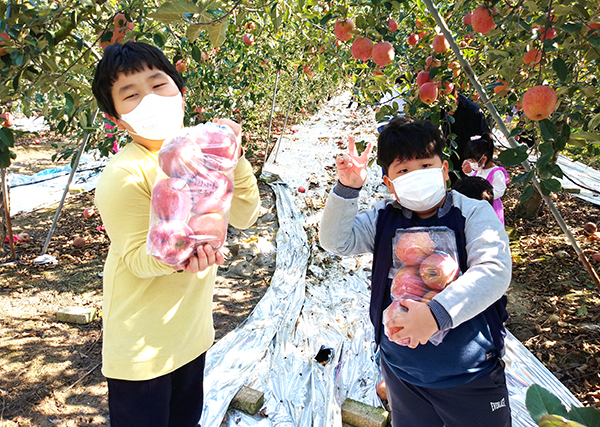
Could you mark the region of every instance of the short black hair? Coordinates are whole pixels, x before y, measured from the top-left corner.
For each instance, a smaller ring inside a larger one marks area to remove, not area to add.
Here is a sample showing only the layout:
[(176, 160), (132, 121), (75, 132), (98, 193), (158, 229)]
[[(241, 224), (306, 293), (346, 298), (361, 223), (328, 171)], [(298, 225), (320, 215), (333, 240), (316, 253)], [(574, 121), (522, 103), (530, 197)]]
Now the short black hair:
[(452, 185), (452, 189), (470, 198), (481, 200), (487, 200), (492, 206), (494, 198), (492, 184), (484, 178), (476, 176), (467, 176), (455, 181)]
[(147, 68), (161, 70), (171, 77), (179, 89), (183, 94), (184, 81), (180, 74), (175, 67), (165, 56), (162, 51), (154, 46), (145, 43), (129, 41), (123, 44), (115, 43), (105, 48), (103, 57), (98, 63), (92, 85), (92, 90), (99, 106), (106, 114), (119, 118), (115, 108), (112, 93), (112, 87), (120, 74), (128, 75), (136, 72), (140, 72)]
[(438, 128), (429, 121), (423, 120), (416, 120), (407, 116), (400, 116), (393, 119), (387, 124), (378, 137), (377, 154), (378, 162), (383, 168), (386, 175), (390, 165), (396, 160), (402, 161), (416, 159), (430, 158), (436, 155), (443, 159), (443, 151), (446, 145), (446, 140)]
[(490, 162), (493, 158), (494, 147), (492, 137), (490, 133), (485, 133), (478, 138), (474, 137), (469, 141), (468, 141), (463, 154), (465, 159), (474, 159), (478, 161), (485, 155)]

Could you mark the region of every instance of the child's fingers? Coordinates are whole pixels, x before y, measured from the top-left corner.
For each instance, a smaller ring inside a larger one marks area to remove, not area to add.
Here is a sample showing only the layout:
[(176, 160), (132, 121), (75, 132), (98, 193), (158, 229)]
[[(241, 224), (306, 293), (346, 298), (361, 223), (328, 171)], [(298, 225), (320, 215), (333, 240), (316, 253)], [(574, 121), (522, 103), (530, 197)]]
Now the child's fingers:
[(361, 154), (360, 158), (365, 164), (368, 159), (372, 151), (374, 145), (372, 141), (370, 142), (369, 142), (364, 152)]
[(354, 138), (351, 134), (349, 137), (348, 135), (348, 147), (350, 156), (356, 157), (359, 155), (358, 154), (355, 143)]

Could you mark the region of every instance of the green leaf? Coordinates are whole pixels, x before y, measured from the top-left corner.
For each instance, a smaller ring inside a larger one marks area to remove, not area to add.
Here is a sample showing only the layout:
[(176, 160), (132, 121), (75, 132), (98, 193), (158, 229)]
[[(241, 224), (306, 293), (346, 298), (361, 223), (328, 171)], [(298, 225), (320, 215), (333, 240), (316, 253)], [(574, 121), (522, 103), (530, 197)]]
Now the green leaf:
[(73, 113), (74, 107), (74, 100), (71, 94), (69, 93), (65, 93), (65, 108), (68, 115), (70, 115)]
[(552, 66), (555, 71), (556, 72), (558, 77), (562, 82), (566, 82), (567, 78), (568, 72), (569, 71), (567, 66), (563, 60), (559, 58), (555, 58), (552, 63)]
[(510, 137), (514, 137), (518, 135), (519, 135), (524, 132), (524, 129), (519, 127), (515, 127), (510, 133), (509, 135), (509, 139)]
[(558, 130), (556, 126), (553, 122), (548, 119), (545, 119), (537, 122), (543, 138), (546, 141), (551, 142), (555, 141), (558, 137)]
[(546, 165), (546, 169), (549, 171), (552, 176), (555, 176), (562, 180), (563, 176), (563, 172), (561, 168), (558, 164), (550, 162)]
[(192, 43), (197, 39), (199, 35), (202, 30), (202, 26), (201, 25), (197, 25), (191, 24), (193, 25), (189, 25), (186, 31), (186, 36), (189, 40), (191, 44)]
[(531, 180), (534, 175), (534, 171), (530, 170), (529, 172), (525, 172), (518, 175), (514, 177), (510, 182), (514, 184), (519, 183), (528, 184)]
[(537, 159), (536, 167), (541, 170), (542, 168), (543, 170), (551, 159), (553, 155), (553, 153), (547, 153), (539, 157), (538, 161)]
[(567, 416), (567, 411), (558, 398), (546, 389), (536, 384), (531, 385), (526, 392), (526, 406), (533, 420), (538, 423), (543, 415), (550, 414), (554, 414), (563, 416)]
[(587, 39), (590, 44), (594, 47), (596, 48), (600, 47), (600, 34), (594, 34)]
[(514, 148), (507, 149), (503, 151), (498, 155), (498, 159), (503, 165), (508, 166), (514, 166), (519, 164), (525, 161), (528, 157), (527, 150), (527, 145)]
[(528, 184), (524, 189), (524, 190), (519, 199), (520, 202), (523, 202), (529, 199), (533, 194), (535, 190), (533, 186), (534, 185)]
[(209, 39), (211, 43), (214, 47), (219, 47), (225, 41), (225, 37), (229, 24), (229, 18), (226, 17), (218, 23), (208, 26)]
[(14, 135), (11, 129), (4, 127), (0, 127), (0, 139), (4, 145), (4, 146), (9, 147), (13, 147), (14, 145)]
[(579, 132), (577, 133), (573, 133), (570, 135), (569, 144), (575, 145), (579, 145), (586, 142), (594, 144), (600, 144), (600, 133), (594, 132)]
[(593, 130), (599, 126), (600, 126), (600, 113), (597, 113), (588, 123), (588, 128), (589, 130)]
[(10, 166), (11, 162), (11, 158), (10, 153), (12, 153), (8, 150), (4, 150), (0, 151), (0, 168), (7, 168)]
[(569, 413), (569, 419), (579, 422), (583, 424), (588, 427), (600, 427), (600, 410), (594, 407), (572, 407)]
[(161, 5), (155, 13), (149, 15), (148, 18), (153, 18), (166, 23), (172, 22), (180, 20), (181, 16), (186, 13), (197, 14), (201, 13), (208, 7), (203, 1), (197, 5), (185, 0), (180, 0), (175, 2), (168, 2)]
[(580, 32), (582, 28), (582, 27), (581, 23), (579, 23), (567, 22), (560, 27), (562, 30), (570, 34), (575, 34)]
[(197, 45), (193, 45), (195, 46), (192, 46), (192, 50), (191, 53), (192, 57), (196, 63), (200, 63), (202, 60), (201, 51)]
[(157, 47), (162, 48), (164, 47), (165, 43), (165, 37), (163, 34), (159, 33), (154, 33), (153, 36), (153, 40)]
[(547, 196), (552, 192), (557, 192), (561, 190), (562, 188), (561, 182), (553, 178), (549, 178), (551, 179), (542, 180), (540, 184), (541, 184), (542, 193)]

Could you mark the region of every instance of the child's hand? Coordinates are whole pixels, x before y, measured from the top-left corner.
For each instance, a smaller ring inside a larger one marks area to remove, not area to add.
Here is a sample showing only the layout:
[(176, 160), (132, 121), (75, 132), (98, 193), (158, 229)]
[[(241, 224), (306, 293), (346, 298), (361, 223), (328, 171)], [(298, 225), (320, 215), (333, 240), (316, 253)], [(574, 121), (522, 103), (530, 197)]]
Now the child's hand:
[(223, 265), (224, 261), (224, 258), (222, 254), (219, 250), (214, 250), (211, 245), (206, 244), (197, 248), (197, 254), (188, 258), (186, 265), (174, 266), (174, 270), (182, 270), (188, 273), (193, 274), (200, 272), (213, 265)]
[(222, 118), (213, 118), (213, 122), (219, 125), (228, 126), (231, 128), (236, 136), (236, 140), (239, 147), (238, 157), (241, 157), (242, 151), (241, 145), (242, 141), (242, 130), (241, 125), (234, 121), (230, 119)]
[(371, 141), (362, 154), (359, 156), (355, 145), (353, 136), (349, 136), (349, 153), (336, 156), (336, 163), (338, 171), (338, 177), (340, 182), (347, 187), (356, 188), (360, 188), (366, 180), (367, 174), (367, 165), (373, 145)]
[(410, 300), (403, 300), (400, 304), (408, 309), (405, 315), (392, 318), (385, 326), (389, 328), (399, 327), (401, 329), (390, 337), (390, 341), (399, 341), (406, 338), (410, 339), (409, 348), (415, 348), (420, 344), (426, 344), (433, 334), (438, 331), (437, 323), (427, 304), (427, 303)]
[(463, 173), (468, 174), (470, 174), (472, 171), (473, 170), (470, 163), (471, 163), (469, 159), (465, 160), (464, 160), (462, 164), (462, 169)]

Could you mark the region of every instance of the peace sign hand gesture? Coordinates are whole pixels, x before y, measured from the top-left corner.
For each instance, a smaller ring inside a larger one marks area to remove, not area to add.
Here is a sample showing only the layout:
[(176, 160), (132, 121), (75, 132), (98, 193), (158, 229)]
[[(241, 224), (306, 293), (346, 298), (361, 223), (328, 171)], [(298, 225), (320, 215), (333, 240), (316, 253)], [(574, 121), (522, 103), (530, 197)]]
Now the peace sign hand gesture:
[(353, 135), (348, 137), (349, 145), (349, 152), (346, 154), (341, 154), (336, 157), (336, 162), (338, 173), (338, 180), (345, 186), (353, 188), (360, 188), (366, 180), (367, 174), (367, 165), (373, 146), (372, 142), (369, 143), (363, 153), (359, 157), (355, 144)]

